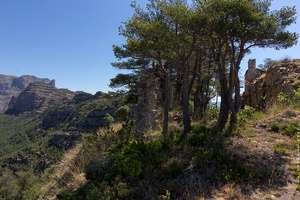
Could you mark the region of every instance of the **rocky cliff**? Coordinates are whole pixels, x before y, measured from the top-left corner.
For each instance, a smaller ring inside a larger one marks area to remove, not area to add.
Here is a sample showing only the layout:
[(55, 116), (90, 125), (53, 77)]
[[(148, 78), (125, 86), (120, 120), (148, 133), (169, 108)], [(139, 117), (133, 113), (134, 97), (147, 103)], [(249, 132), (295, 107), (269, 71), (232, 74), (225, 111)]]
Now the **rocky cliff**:
[(50, 81), (52, 80), (45, 78), (38, 78), (34, 76), (26, 75), (19, 77), (10, 75), (6, 75), (0, 74), (0, 112), (4, 112), (8, 107), (8, 105), (10, 101), (13, 96), (17, 97), (23, 90), (29, 86), (29, 84), (38, 82), (40, 83), (44, 83), (53, 87), (55, 87), (55, 80)]
[(112, 101), (102, 97), (103, 93), (99, 92), (94, 95), (83, 92), (75, 92), (65, 89), (58, 89), (46, 83), (40, 82), (29, 83), (27, 88), (17, 96), (12, 97), (5, 114), (18, 115), (28, 112), (34, 111), (34, 115), (40, 116), (41, 124), (41, 128), (47, 130), (52, 128), (57, 129), (63, 129), (63, 131), (72, 132), (88, 132), (96, 130), (100, 127), (105, 126), (106, 123), (104, 119), (105, 114), (108, 113), (114, 116), (116, 109)]
[(300, 88), (300, 59), (295, 59), (293, 60), (286, 60), (279, 62), (275, 62), (268, 68), (266, 72), (251, 82), (248, 86), (248, 91), (246, 95), (244, 92), (243, 101), (244, 105), (248, 105), (257, 108), (265, 108), (269, 103), (273, 102), (278, 98), (278, 94), (282, 92), (292, 97), (296, 89)]
[(41, 112), (45, 110), (49, 107), (55, 105), (60, 102), (64, 99), (71, 98), (73, 98), (74, 94), (70, 91), (65, 89), (58, 89), (46, 83), (40, 82), (33, 82), (35, 83), (30, 83), (28, 87), (16, 97), (14, 96), (12, 97), (10, 103), (9, 101), (8, 109), (4, 112), (7, 114), (21, 114), (25, 112), (30, 111), (37, 110), (35, 111)]

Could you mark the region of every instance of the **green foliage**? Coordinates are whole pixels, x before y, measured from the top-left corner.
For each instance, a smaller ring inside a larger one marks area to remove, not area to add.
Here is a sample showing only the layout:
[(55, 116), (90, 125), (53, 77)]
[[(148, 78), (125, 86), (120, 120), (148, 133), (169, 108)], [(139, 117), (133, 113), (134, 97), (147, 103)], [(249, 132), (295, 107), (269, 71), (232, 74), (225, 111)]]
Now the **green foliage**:
[(119, 108), (118, 109), (115, 114), (116, 114), (116, 116), (121, 122), (125, 122), (125, 121), (129, 120), (130, 115), (132, 114), (132, 111), (128, 106), (124, 105), (126, 106), (122, 106)]
[(293, 104), (294, 107), (299, 109), (300, 107), (300, 88), (298, 88), (298, 89), (294, 91)]
[(192, 130), (189, 135), (188, 141), (190, 145), (195, 147), (204, 146), (205, 142), (214, 136), (211, 136), (214, 134), (213, 130), (202, 125), (200, 125), (192, 127)]
[(300, 123), (297, 121), (291, 121), (291, 122), (283, 124), (280, 124), (276, 122), (272, 122), (271, 125), (271, 126), (270, 130), (274, 132), (277, 132), (282, 131), (283, 134), (290, 136), (295, 136), (298, 132), (299, 126), (300, 128)]
[(4, 169), (0, 177), (0, 199), (21, 199), (19, 200), (28, 199), (37, 199), (40, 185), (38, 184), (36, 175), (31, 171), (21, 171), (14, 174), (10, 170), (6, 169)]
[(275, 143), (274, 146), (274, 153), (276, 153), (282, 155), (286, 155), (290, 153), (292, 148), (293, 148), (293, 145), (289, 144), (291, 143), (286, 143), (283, 142), (279, 143)]
[(114, 118), (108, 113), (107, 112), (104, 118), (106, 122), (106, 126), (107, 128), (111, 128), (112, 123), (114, 122)]
[(81, 112), (89, 112), (93, 110), (99, 109), (112, 108), (114, 107), (114, 101), (111, 100), (111, 99), (104, 97), (99, 97), (99, 98), (91, 100), (87, 102), (84, 102), (80, 105), (82, 106), (78, 108)]
[(270, 130), (274, 132), (280, 132), (278, 131), (282, 128), (281, 127), (277, 122), (273, 122), (272, 121)]
[(137, 103), (137, 86), (138, 78), (139, 78), (137, 73), (133, 73), (129, 74), (119, 74), (114, 78), (111, 79), (110, 82), (109, 86), (113, 88), (119, 88), (116, 92), (122, 94), (125, 98), (127, 100), (124, 100), (126, 104), (133, 104)]
[(297, 121), (293, 121), (288, 124), (283, 125), (283, 127), (282, 128), (285, 134), (291, 136), (295, 136), (297, 133), (300, 126), (300, 123)]
[(275, 61), (270, 58), (266, 58), (262, 61), (264, 61), (264, 64), (262, 64), (258, 65), (259, 68), (263, 70), (267, 70)]
[[(80, 189), (74, 193), (63, 191), (58, 197), (58, 199), (78, 199), (75, 197), (88, 198), (105, 199), (109, 198), (116, 199), (141, 199), (146, 195), (151, 195), (153, 197), (159, 197), (167, 188), (160, 185), (153, 185), (153, 183), (158, 183), (162, 180), (171, 180), (181, 175), (185, 166), (182, 162), (176, 159), (172, 156), (180, 137), (179, 137), (173, 133), (165, 137), (160, 137), (156, 139), (145, 142), (132, 142), (127, 144), (112, 146), (102, 153), (102, 159), (94, 159), (89, 162), (85, 170), (86, 176), (90, 183)], [(173, 187), (169, 186), (173, 192)], [(99, 137), (106, 137), (103, 135)], [(151, 188), (146, 190), (145, 188)]]
[[(107, 188), (110, 183), (115, 182), (115, 180), (121, 179), (123, 181), (130, 183), (136, 183), (141, 177), (146, 176), (152, 172), (161, 161), (159, 156), (162, 152), (162, 143), (158, 141), (155, 141), (147, 143), (140, 143), (134, 142), (119, 149), (111, 149), (109, 153), (102, 160), (98, 161), (94, 161), (90, 162), (86, 169), (86, 175), (89, 180), (97, 180), (102, 182), (100, 188), (105, 187)], [(137, 192), (133, 185), (130, 184), (124, 188), (124, 184), (118, 184), (110, 189), (110, 194), (105, 194), (111, 197), (115, 195), (120, 198), (121, 196), (124, 198), (134, 195)], [(89, 191), (86, 193), (90, 193)]]
[(7, 169), (4, 169), (0, 177), (0, 197), (4, 199), (12, 199), (16, 196), (17, 192), (17, 186), (15, 183), (15, 177), (11, 171)]
[(171, 159), (162, 169), (162, 171), (160, 177), (161, 179), (166, 180), (170, 180), (177, 177), (181, 175), (183, 171), (183, 164), (178, 161), (179, 160)]
[(250, 120), (254, 119), (256, 111), (255, 110), (253, 107), (249, 106), (246, 105), (243, 109), (240, 109), (239, 113), (237, 115), (237, 122), (239, 125), (243, 125), (247, 123)]
[(170, 192), (167, 190), (166, 189), (166, 194), (165, 195), (161, 195), (160, 198), (162, 200), (170, 200)]
[(285, 93), (281, 92), (280, 92), (277, 97), (277, 103), (278, 103), (283, 106), (288, 106), (290, 103), (291, 102), (290, 99), (289, 95)]
[(214, 106), (209, 106), (207, 112), (210, 120), (214, 120), (218, 119), (219, 113), (220, 113), (220, 109), (218, 107)]
[(120, 140), (120, 144), (128, 144), (132, 139), (133, 141), (133, 134), (135, 125), (134, 121), (128, 119), (132, 113), (132, 110), (127, 106), (121, 106), (116, 112), (116, 117), (122, 122), (122, 129), (120, 129), (117, 133)]

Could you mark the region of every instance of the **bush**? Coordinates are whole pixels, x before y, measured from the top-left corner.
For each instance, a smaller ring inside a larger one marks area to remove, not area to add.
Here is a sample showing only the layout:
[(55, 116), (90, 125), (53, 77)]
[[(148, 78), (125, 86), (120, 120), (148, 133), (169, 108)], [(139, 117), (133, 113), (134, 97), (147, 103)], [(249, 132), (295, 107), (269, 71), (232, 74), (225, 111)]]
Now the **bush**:
[(132, 110), (127, 106), (121, 106), (116, 112), (116, 114), (115, 112), (117, 118), (121, 121), (124, 122), (128, 120), (129, 120), (129, 116), (132, 114)]
[(249, 106), (246, 106), (238, 112), (237, 117), (237, 122), (239, 125), (243, 125), (249, 120), (254, 119), (255, 113), (255, 109), (253, 107)]
[(295, 108), (300, 108), (300, 88), (298, 88), (298, 89), (294, 91), (294, 96), (293, 101), (294, 103), (293, 104)]
[(104, 118), (106, 122), (106, 126), (107, 128), (111, 128), (112, 123), (114, 122), (114, 118), (108, 113), (107, 112)]
[(282, 106), (286, 107), (286, 106), (290, 105), (290, 98), (288, 94), (281, 92), (280, 92), (277, 97), (277, 103)]
[(280, 128), (280, 125), (276, 122), (272, 122), (271, 125), (271, 129), (270, 130), (274, 132), (279, 132)]
[(213, 105), (210, 105), (207, 110), (208, 116), (210, 120), (215, 120), (213, 119), (217, 120), (219, 116), (220, 109), (217, 107)]
[(300, 126), (300, 125), (297, 121), (293, 121), (288, 124), (283, 126), (284, 133), (289, 136), (292, 136), (296, 135)]

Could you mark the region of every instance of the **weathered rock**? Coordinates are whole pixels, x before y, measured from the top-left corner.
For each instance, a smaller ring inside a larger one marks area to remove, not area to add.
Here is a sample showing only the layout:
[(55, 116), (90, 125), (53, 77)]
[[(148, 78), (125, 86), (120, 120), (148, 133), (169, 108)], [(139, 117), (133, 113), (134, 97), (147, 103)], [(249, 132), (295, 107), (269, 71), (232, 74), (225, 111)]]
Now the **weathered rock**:
[(35, 82), (37, 83), (31, 83), (24, 91), (20, 93), (18, 97), (13, 96), (5, 113), (8, 114), (20, 114), (28, 111), (32, 111), (35, 110), (40, 112), (43, 111), (49, 107), (58, 103), (69, 96), (73, 96), (73, 92), (69, 91), (65, 89), (58, 89), (49, 85), (50, 84)]
[(161, 108), (160, 104), (162, 99), (162, 96), (159, 91), (160, 87), (160, 81), (158, 77), (154, 74), (150, 72), (151, 73), (145, 73), (140, 79), (140, 81), (138, 87), (138, 92), (137, 117), (136, 127), (135, 131), (137, 135), (137, 137), (141, 136), (145, 133), (150, 130), (156, 130), (158, 127), (161, 121), (161, 112), (160, 108)]
[(0, 74), (0, 112), (4, 112), (8, 107), (8, 105), (12, 97), (13, 96), (17, 97), (25, 88), (29, 86), (30, 83), (39, 82), (51, 85), (53, 87), (55, 87), (55, 80), (52, 80), (44, 78), (38, 78), (34, 76), (31, 76), (27, 75), (19, 77), (15, 76), (7, 75)]
[(48, 145), (49, 147), (54, 146), (57, 148), (66, 150), (71, 148), (74, 147), (81, 138), (83, 136), (80, 134), (72, 134), (65, 133), (61, 134), (56, 134), (49, 140)]
[(278, 94), (283, 93), (291, 97), (292, 97), (296, 89), (300, 88), (300, 59), (295, 59), (290, 61), (274, 62), (267, 70), (267, 71), (255, 79), (250, 81), (245, 87), (245, 92), (243, 96), (243, 104), (251, 106), (257, 108), (266, 108), (267, 104), (276, 101), (278, 97)]
[(89, 129), (94, 130), (99, 128), (100, 127), (104, 127), (106, 124), (106, 122), (104, 118), (107, 113), (114, 117), (115, 117), (115, 113), (117, 109), (113, 108), (111, 109), (97, 109), (90, 112), (87, 117), (83, 124), (78, 124), (77, 128), (78, 127), (79, 128), (81, 127), (78, 126), (83, 126), (80, 128), (82, 128), (85, 127), (85, 129)]
[(74, 99), (75, 103), (79, 103), (87, 101), (92, 99), (93, 98), (95, 97), (91, 94), (83, 92), (78, 92), (73, 98), (73, 101)]

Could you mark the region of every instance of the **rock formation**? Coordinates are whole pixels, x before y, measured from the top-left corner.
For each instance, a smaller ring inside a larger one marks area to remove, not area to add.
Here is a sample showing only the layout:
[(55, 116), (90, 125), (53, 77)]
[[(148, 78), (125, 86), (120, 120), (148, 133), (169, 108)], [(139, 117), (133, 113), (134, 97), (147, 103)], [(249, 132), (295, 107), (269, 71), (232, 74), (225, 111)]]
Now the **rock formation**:
[(243, 104), (251, 106), (257, 108), (265, 108), (269, 103), (273, 102), (278, 98), (278, 94), (282, 92), (282, 93), (286, 94), (291, 97), (292, 97), (296, 89), (300, 88), (300, 59), (296, 59), (292, 60), (286, 60), (279, 62), (273, 62), (269, 68), (267, 69), (265, 73), (262, 73), (253, 79), (250, 79), (254, 77), (252, 73), (249, 79), (249, 68), (246, 73), (245, 80), (245, 91), (243, 95)]
[(259, 77), (266, 72), (265, 71), (265, 70), (260, 69), (256, 68), (256, 59), (249, 59), (248, 64), (248, 69), (245, 74), (245, 95), (249, 95), (247, 94), (251, 93), (250, 85), (255, 79)]
[(55, 87), (55, 80), (50, 81), (52, 80), (45, 78), (38, 78), (34, 76), (31, 76), (27, 75), (19, 77), (15, 76), (7, 75), (0, 74), (0, 112), (4, 112), (8, 107), (8, 105), (10, 101), (13, 96), (16, 97), (24, 90), (28, 87), (30, 83), (33, 83), (38, 82), (47, 84), (53, 86), (51, 87)]
[(30, 85), (22, 92), (16, 97), (14, 96), (12, 97), (10, 102), (8, 108), (5, 113), (8, 114), (21, 114), (28, 111), (32, 111), (35, 110), (40, 112), (46, 110), (50, 105), (54, 105), (58, 103), (64, 99), (70, 97), (68, 96), (73, 97), (72, 92), (68, 90), (64, 89), (58, 89), (49, 85), (49, 84), (37, 82), (33, 82), (35, 83), (30, 83)]
[(161, 101), (161, 95), (159, 92), (160, 81), (158, 77), (152, 73), (151, 72), (149, 73), (145, 73), (140, 79), (140, 81), (138, 87), (138, 94), (137, 115), (136, 130), (135, 130), (137, 135), (141, 135), (146, 132), (150, 130), (156, 130), (158, 127), (160, 123), (161, 119), (161, 112), (159, 104)]

